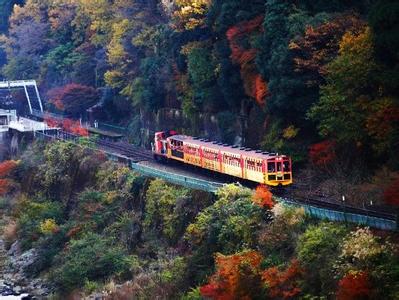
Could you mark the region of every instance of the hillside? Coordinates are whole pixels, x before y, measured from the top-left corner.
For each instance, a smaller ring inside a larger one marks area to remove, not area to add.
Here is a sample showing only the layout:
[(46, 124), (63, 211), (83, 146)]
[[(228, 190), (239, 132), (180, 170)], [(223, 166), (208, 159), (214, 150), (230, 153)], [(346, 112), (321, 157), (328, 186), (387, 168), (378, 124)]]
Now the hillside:
[[(102, 295), (106, 299), (321, 299), (329, 298), (348, 299), (396, 299), (399, 294), (399, 251), (397, 233), (384, 232), (337, 223), (323, 222), (309, 218), (302, 210), (275, 203), (272, 195), (262, 186), (254, 191), (235, 185), (226, 185), (214, 195), (170, 185), (158, 179), (152, 180), (144, 178), (125, 167), (106, 160), (101, 153), (62, 142), (46, 144), (36, 143), (29, 147), (18, 162), (7, 161), (0, 164), (3, 197), (0, 204), (3, 233), (2, 247), (9, 250), (10, 262), (5, 270), (7, 275), (0, 285), (0, 292), (4, 291), (5, 284), (40, 297), (48, 296), (52, 299), (79, 298)], [(4, 260), (5, 249), (0, 249), (0, 260)]]
[[(305, 172), (296, 176), (297, 182), (310, 188), (316, 184), (323, 193), (335, 195), (334, 186), (356, 186), (356, 193), (345, 187), (338, 194), (373, 194), (373, 203), (384, 203), (383, 191), (398, 183), (399, 118), (398, 85), (398, 3), (392, 0), (370, 1), (277, 1), (271, 0), (241, 1), (237, 0), (165, 1), (48, 1), (28, 0), (24, 5), (16, 6), (10, 16), (8, 32), (1, 39), (1, 44), (7, 55), (7, 62), (1, 70), (5, 79), (36, 79), (47, 102), (47, 110), (64, 114), (75, 119), (83, 118), (126, 127), (130, 142), (148, 147), (154, 131), (168, 129), (255, 148), (292, 155), (297, 173), (306, 166)], [(364, 205), (365, 197), (349, 197), (356, 205)], [(15, 91), (12, 98), (17, 101), (25, 96)], [(9, 8), (12, 2), (2, 1), (2, 6)], [(317, 171), (309, 174), (308, 166)], [(380, 183), (381, 175), (387, 179)]]

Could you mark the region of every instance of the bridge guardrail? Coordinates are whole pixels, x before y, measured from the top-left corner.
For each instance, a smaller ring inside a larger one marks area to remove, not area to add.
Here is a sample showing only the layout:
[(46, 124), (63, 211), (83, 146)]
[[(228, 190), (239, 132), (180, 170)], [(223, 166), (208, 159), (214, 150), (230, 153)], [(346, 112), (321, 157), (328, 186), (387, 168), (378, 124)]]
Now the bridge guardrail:
[(303, 207), (306, 213), (311, 216), (316, 218), (329, 220), (332, 221), (348, 222), (380, 229), (387, 230), (396, 230), (397, 226), (396, 221), (370, 216), (351, 213), (318, 207), (306, 204), (301, 204), (291, 201), (287, 199), (277, 198), (278, 201), (284, 204), (291, 206), (299, 207)]

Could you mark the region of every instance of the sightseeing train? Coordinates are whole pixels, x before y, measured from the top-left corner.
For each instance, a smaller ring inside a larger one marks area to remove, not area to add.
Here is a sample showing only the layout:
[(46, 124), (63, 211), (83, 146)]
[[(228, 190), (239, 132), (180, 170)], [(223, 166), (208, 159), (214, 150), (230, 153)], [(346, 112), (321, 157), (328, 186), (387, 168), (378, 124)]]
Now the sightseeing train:
[(200, 138), (183, 135), (179, 135), (173, 131), (155, 132), (154, 141), (152, 151), (155, 159), (160, 160), (164, 160), (171, 159), (202, 168), (255, 182), (272, 186), (284, 186), (292, 184), (292, 165), (290, 157), (273, 153), (225, 144)]

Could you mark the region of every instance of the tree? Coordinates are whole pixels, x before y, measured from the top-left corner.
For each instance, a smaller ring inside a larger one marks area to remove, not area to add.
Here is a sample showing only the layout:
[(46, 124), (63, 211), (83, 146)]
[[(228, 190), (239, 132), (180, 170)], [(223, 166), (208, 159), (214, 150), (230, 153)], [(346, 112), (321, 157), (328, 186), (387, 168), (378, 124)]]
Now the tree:
[(316, 87), (317, 91), (320, 84), (324, 83), (324, 76), (327, 74), (326, 67), (328, 63), (335, 59), (338, 53), (340, 40), (345, 33), (350, 32), (357, 33), (364, 28), (364, 21), (359, 18), (359, 16), (351, 14), (342, 14), (317, 26), (308, 25), (303, 36), (292, 40), (289, 45), (290, 49), (294, 54), (293, 59), (295, 63), (295, 71), (305, 77), (307, 87)]
[(172, 186), (157, 178), (156, 180), (152, 181), (146, 193), (146, 212), (144, 222), (144, 227), (148, 230), (152, 230), (155, 232), (161, 231), (162, 236), (166, 237), (168, 241), (172, 243), (177, 241), (185, 229), (184, 225), (187, 221), (183, 217), (183, 216), (177, 213), (179, 207), (184, 200), (184, 198), (188, 198), (188, 190)]
[(272, 198), (272, 194), (265, 185), (258, 185), (256, 189), (254, 194), (252, 198), (254, 203), (255, 203), (262, 207), (269, 209), (271, 209), (274, 205), (275, 204)]
[(351, 272), (345, 275), (338, 283), (337, 300), (342, 300), (363, 299), (371, 299), (373, 298), (371, 286), (369, 277), (367, 272), (360, 271), (362, 272)]
[(95, 88), (78, 84), (72, 83), (73, 84), (68, 84), (62, 87), (52, 89), (48, 93), (51, 102), (59, 109), (72, 116), (77, 117), (81, 116), (86, 113), (86, 110), (95, 104), (99, 101), (99, 94)]
[(209, 206), (200, 212), (192, 223), (187, 228), (184, 237), (187, 241), (193, 254), (190, 264), (190, 269), (195, 270), (192, 276), (198, 280), (202, 280), (212, 263), (212, 257), (215, 252), (220, 252), (226, 254), (232, 254), (256, 246), (256, 233), (263, 221), (267, 222), (270, 217), (269, 213), (257, 205), (254, 205), (252, 201), (252, 193), (249, 189), (234, 185), (226, 185), (217, 192), (218, 199), (213, 205)]
[(263, 271), (262, 274), (262, 278), (267, 285), (268, 291), (269, 296), (273, 299), (290, 299), (298, 297), (301, 292), (298, 281), (301, 277), (303, 271), (302, 271), (300, 266), (297, 260), (292, 260), (289, 265), (286, 269), (281, 271), (276, 267), (272, 267)]
[(328, 223), (322, 223), (318, 225), (309, 226), (303, 235), (299, 239), (297, 247), (298, 259), (304, 270), (304, 282), (303, 291), (306, 293), (310, 293), (313, 295), (330, 295), (335, 289), (336, 281), (331, 275), (331, 271), (337, 258), (336, 253), (340, 250), (343, 238), (345, 237), (347, 231), (344, 226)]
[(15, 161), (11, 160), (7, 160), (0, 163), (0, 196), (5, 194), (9, 191), (13, 184), (11, 180), (7, 178), (4, 177), (6, 177), (17, 167), (18, 163)]
[(260, 273), (260, 264), (263, 257), (255, 251), (249, 250), (226, 256), (218, 253), (215, 257), (216, 271), (210, 278), (208, 283), (200, 288), (200, 292), (203, 297), (219, 300), (236, 299), (258, 299), (264, 297)]
[(255, 59), (257, 51), (254, 47), (248, 49), (242, 46), (244, 44), (250, 44), (250, 41), (254, 34), (259, 33), (261, 24), (264, 18), (262, 15), (248, 21), (246, 21), (239, 23), (227, 30), (226, 34), (232, 52), (231, 57), (234, 63), (240, 65), (241, 77), (243, 81), (246, 94), (255, 100), (259, 105), (263, 105), (268, 91), (266, 83), (256, 69), (255, 63)]

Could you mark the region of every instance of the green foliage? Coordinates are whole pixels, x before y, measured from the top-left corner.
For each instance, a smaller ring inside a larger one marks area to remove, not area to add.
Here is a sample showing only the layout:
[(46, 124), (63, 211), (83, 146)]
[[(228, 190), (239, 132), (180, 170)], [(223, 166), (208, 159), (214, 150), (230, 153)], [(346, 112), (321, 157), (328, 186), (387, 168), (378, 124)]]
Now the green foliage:
[(339, 224), (322, 223), (314, 226), (309, 226), (303, 235), (299, 239), (297, 248), (298, 258), (299, 261), (305, 270), (304, 290), (313, 295), (328, 295), (334, 291), (336, 282), (331, 274), (338, 252), (340, 251), (343, 239), (347, 233), (347, 229), (343, 226)]
[(283, 262), (288, 260), (295, 252), (298, 237), (303, 233), (306, 227), (306, 221), (304, 209), (287, 207), (281, 204), (276, 204), (273, 210), (274, 216), (273, 221), (262, 228), (259, 233), (259, 243), (261, 246), (261, 250), (265, 257), (271, 261), (278, 261)]
[(74, 288), (82, 286), (86, 281), (103, 280), (112, 275), (122, 276), (129, 271), (130, 263), (130, 259), (123, 248), (114, 244), (111, 238), (104, 238), (99, 235), (92, 233), (88, 233), (80, 239), (71, 241), (68, 248), (57, 257), (59, 267), (52, 274), (53, 279), (62, 290), (71, 290)]
[(28, 249), (32, 247), (34, 242), (37, 241), (42, 234), (46, 234), (47, 233), (42, 231), (43, 223), (48, 220), (52, 220), (56, 223), (59, 224), (64, 221), (63, 214), (63, 208), (61, 204), (56, 202), (46, 201), (32, 201), (25, 199), (22, 203), (19, 209), (20, 213), (18, 220), (18, 224), (19, 228), (18, 233), (21, 240), (22, 247), (25, 249)]
[(188, 226), (185, 236), (190, 245), (193, 252), (190, 269), (196, 270), (195, 276), (200, 279), (212, 262), (212, 257), (213, 253), (218, 252), (229, 254), (245, 249), (254, 247), (256, 242), (256, 232), (260, 227), (262, 222), (268, 219), (268, 213), (252, 202), (252, 190), (231, 184), (220, 189), (217, 194), (218, 200), (212, 205), (206, 208), (196, 217), (194, 222)]
[(199, 45), (195, 45), (190, 49), (188, 50), (187, 59), (187, 66), (194, 93), (193, 99), (195, 107), (210, 110), (217, 104), (217, 90), (215, 84), (216, 80), (215, 73), (215, 66), (213, 63), (213, 58), (209, 49), (204, 43)]
[(184, 231), (187, 220), (185, 220), (179, 212), (179, 206), (183, 205), (184, 198), (188, 197), (188, 190), (170, 185), (159, 179), (152, 181), (146, 193), (146, 211), (143, 225), (148, 230), (160, 231), (165, 238), (172, 243), (177, 241), (183, 231)]

